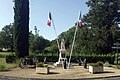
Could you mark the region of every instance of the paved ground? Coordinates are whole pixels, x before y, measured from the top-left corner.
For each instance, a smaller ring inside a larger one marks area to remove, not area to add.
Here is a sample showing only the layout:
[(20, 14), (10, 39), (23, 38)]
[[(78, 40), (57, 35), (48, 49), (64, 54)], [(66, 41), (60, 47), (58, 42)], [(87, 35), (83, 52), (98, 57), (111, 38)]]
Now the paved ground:
[(98, 79), (96, 80), (120, 80), (120, 77), (114, 77), (110, 78), (106, 78)]
[(119, 69), (115, 69), (110, 67), (104, 67), (104, 73), (94, 74), (88, 72), (88, 69), (84, 69), (83, 66), (75, 66), (73, 67), (69, 68), (71, 69), (64, 69), (61, 67), (51, 67), (50, 70), (50, 74), (46, 75), (47, 74), (37, 74), (35, 73), (35, 69), (24, 69), (16, 68), (10, 71), (2, 72), (0, 72), (0, 80), (6, 80), (4, 79), (14, 80), (18, 80), (18, 76), (20, 80), (26, 79), (28, 80), (33, 79), (31, 80), (36, 79), (83, 79), (87, 78), (88, 80), (91, 79), (98, 79), (102, 80), (100, 78), (102, 77), (103, 80), (105, 79), (103, 78), (116, 76), (120, 77), (120, 71)]

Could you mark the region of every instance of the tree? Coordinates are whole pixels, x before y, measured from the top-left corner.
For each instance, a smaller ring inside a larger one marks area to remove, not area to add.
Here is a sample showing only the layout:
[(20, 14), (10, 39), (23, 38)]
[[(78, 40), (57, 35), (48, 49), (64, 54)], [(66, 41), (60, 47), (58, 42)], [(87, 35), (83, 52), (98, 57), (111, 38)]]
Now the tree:
[(43, 52), (45, 47), (48, 47), (50, 45), (50, 41), (46, 39), (45, 39), (41, 36), (40, 36), (37, 34), (34, 35), (32, 32), (30, 32), (29, 37), (29, 45), (30, 51), (35, 52)]
[[(74, 46), (74, 50), (72, 51), (79, 53), (84, 53), (91, 54), (89, 53), (106, 54), (112, 52), (112, 50), (111, 48), (115, 40), (114, 39), (119, 37), (118, 35), (114, 34), (113, 34), (118, 27), (117, 28), (116, 23), (120, 21), (120, 0), (88, 0), (87, 4), (90, 8), (89, 12), (85, 15), (84, 14), (83, 20), (83, 24), (82, 28), (78, 29), (76, 37), (76, 40)], [(60, 41), (63, 37), (65, 41), (66, 50), (70, 52), (71, 47), (75, 30), (75, 27), (73, 27), (66, 31), (64, 32), (59, 35), (59, 39)], [(57, 44), (56, 43), (56, 42), (54, 39), (51, 43), (51, 45)], [(87, 28), (87, 27), (91, 27), (92, 28)], [(48, 49), (50, 49), (49, 47)]]
[(14, 19), (14, 44), (15, 52), (18, 58), (24, 57), (29, 55), (29, 40), (28, 42), (29, 34), (29, 0), (14, 0), (15, 5), (14, 8), (14, 14), (15, 12)]
[(119, 22), (120, 21), (119, 17), (120, 19), (120, 11), (119, 13), (120, 7), (120, 1), (118, 0), (89, 0), (87, 3), (87, 4), (90, 8), (89, 13), (87, 15), (87, 21), (88, 19), (91, 24), (91, 26), (95, 27), (99, 27), (99, 28), (103, 27), (107, 27), (109, 29), (116, 21)]
[(58, 47), (57, 44), (54, 44), (49, 47), (46, 47), (44, 50), (45, 53), (48, 53), (57, 54), (59, 50), (58, 51)]
[(12, 50), (13, 48), (13, 25), (11, 24), (9, 25), (7, 25), (3, 27), (1, 32), (0, 33), (0, 40), (1, 44), (0, 42), (1, 48), (7, 48), (8, 50), (8, 48)]
[(89, 13), (84, 17), (84, 21), (86, 21), (86, 22), (91, 24), (92, 29), (92, 33), (94, 33), (95, 40), (96, 40), (94, 44), (95, 44), (97, 48), (97, 52), (100, 53), (108, 53), (112, 52), (112, 49), (111, 48), (114, 42), (113, 31), (112, 27), (117, 23), (115, 22), (119, 22), (120, 21), (119, 16), (120, 18), (120, 11), (119, 13), (120, 7), (120, 3), (119, 5), (120, 1), (118, 0), (89, 0), (87, 3), (87, 4), (90, 8)]
[(74, 35), (75, 27), (73, 25), (73, 27), (68, 30), (69, 31), (62, 32), (59, 36), (60, 41), (62, 39), (66, 40), (65, 41), (65, 46), (67, 50), (70, 50), (71, 48), (72, 43)]

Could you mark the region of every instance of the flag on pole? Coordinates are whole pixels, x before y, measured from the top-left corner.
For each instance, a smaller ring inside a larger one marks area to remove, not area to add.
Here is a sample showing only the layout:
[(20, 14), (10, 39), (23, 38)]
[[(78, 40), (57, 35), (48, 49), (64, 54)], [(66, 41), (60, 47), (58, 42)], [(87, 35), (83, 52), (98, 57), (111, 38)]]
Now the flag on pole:
[(47, 25), (50, 26), (52, 25), (54, 29), (57, 39), (58, 49), (60, 49), (58, 38), (57, 33), (55, 27), (55, 26), (52, 15), (51, 16), (51, 12), (48, 13), (48, 18)]
[(82, 27), (82, 22), (81, 11), (79, 15), (78, 16), (78, 20), (76, 24), (75, 22), (76, 29), (75, 29), (73, 41), (71, 49), (69, 61), (68, 65), (68, 69), (70, 66), (71, 56), (72, 56), (74, 45), (77, 32), (78, 27), (77, 29), (78, 25), (80, 27)]
[(82, 27), (82, 21), (81, 12), (80, 12), (78, 24), (79, 27)]
[(52, 20), (51, 16), (51, 12), (48, 13), (48, 18), (47, 25), (50, 26), (51, 26), (51, 21), (52, 23), (51, 19)]

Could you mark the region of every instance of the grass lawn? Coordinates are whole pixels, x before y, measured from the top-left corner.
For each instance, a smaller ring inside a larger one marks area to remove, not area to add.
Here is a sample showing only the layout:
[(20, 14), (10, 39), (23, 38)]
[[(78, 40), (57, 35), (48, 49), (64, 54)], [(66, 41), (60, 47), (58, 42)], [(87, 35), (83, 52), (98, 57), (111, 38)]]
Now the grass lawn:
[(15, 63), (10, 64), (6, 63), (6, 59), (5, 56), (8, 55), (13, 54), (10, 52), (0, 52), (0, 65), (1, 65), (5, 66), (5, 70), (7, 70), (17, 67), (17, 66), (19, 64)]
[[(0, 55), (4, 55), (4, 56), (12, 54), (12, 52), (0, 52)], [(14, 53), (13, 52), (13, 54), (14, 54)]]
[(0, 58), (0, 65), (4, 65), (5, 66), (5, 70), (7, 70), (17, 67), (17, 63), (14, 63), (10, 64), (6, 63), (6, 62), (5, 58)]

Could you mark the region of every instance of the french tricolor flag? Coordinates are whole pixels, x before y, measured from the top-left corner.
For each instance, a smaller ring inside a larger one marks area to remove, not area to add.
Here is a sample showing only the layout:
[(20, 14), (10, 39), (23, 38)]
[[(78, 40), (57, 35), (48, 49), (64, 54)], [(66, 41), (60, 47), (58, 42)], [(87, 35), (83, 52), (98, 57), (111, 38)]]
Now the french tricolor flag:
[(50, 26), (51, 26), (51, 20), (52, 20), (51, 16), (51, 12), (48, 13), (48, 18), (47, 25)]
[(78, 24), (79, 27), (82, 27), (82, 21), (81, 12), (80, 12)]

